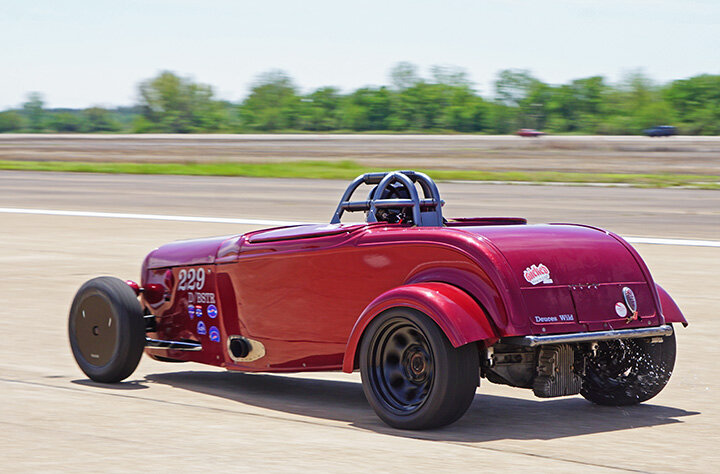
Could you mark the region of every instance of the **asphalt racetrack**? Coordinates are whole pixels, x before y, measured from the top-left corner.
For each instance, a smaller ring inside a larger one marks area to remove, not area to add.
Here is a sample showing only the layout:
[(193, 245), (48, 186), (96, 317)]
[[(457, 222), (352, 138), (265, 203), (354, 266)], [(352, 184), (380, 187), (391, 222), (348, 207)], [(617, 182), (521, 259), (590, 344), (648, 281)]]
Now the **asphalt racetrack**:
[[(76, 289), (86, 280), (102, 274), (137, 279), (142, 258), (154, 247), (176, 239), (246, 232), (262, 225), (145, 218), (30, 214), (16, 209), (96, 212), (197, 217), (328, 222), (346, 183), (338, 181), (0, 172), (0, 287), (5, 302), (0, 308), (0, 471), (150, 472), (229, 471), (331, 471), (434, 472), (461, 471), (610, 472), (710, 472), (720, 464), (720, 355), (718, 329), (720, 247), (636, 244), (657, 280), (671, 293), (691, 323), (688, 328), (677, 327), (678, 359), (670, 384), (659, 396), (640, 406), (616, 408), (594, 406), (578, 396), (541, 400), (528, 391), (491, 384), (484, 380), (468, 413), (456, 424), (436, 431), (406, 432), (389, 428), (378, 420), (364, 399), (358, 374), (326, 373), (289, 375), (255, 375), (231, 373), (198, 364), (168, 364), (143, 358), (137, 371), (124, 384), (104, 385), (90, 382), (74, 363), (67, 340), (67, 313)], [(447, 216), (504, 215), (527, 217), (531, 222), (576, 222), (600, 226), (625, 236), (720, 241), (720, 192), (699, 190), (439, 183)]]

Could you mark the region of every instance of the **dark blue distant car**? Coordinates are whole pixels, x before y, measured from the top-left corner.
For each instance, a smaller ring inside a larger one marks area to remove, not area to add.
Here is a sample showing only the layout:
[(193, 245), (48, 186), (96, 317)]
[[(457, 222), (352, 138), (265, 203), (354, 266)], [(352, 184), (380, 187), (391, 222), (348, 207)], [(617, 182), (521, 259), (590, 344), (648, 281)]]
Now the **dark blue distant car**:
[(647, 129), (642, 132), (649, 137), (662, 137), (676, 135), (677, 131), (676, 127), (667, 125), (660, 125), (662, 126), (657, 126)]

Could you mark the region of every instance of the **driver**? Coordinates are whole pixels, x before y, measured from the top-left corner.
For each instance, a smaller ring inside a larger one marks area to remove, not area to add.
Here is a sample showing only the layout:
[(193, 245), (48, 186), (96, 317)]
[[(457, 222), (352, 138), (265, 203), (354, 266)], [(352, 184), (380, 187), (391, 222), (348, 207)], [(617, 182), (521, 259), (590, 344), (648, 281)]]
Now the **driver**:
[[(399, 223), (407, 223), (412, 224), (412, 205), (408, 207), (377, 209), (375, 217), (378, 222)], [(379, 198), (375, 196), (377, 189), (377, 185), (372, 189), (368, 197), (369, 200), (378, 199), (410, 199), (410, 194), (407, 188), (402, 183), (397, 182), (390, 184)]]

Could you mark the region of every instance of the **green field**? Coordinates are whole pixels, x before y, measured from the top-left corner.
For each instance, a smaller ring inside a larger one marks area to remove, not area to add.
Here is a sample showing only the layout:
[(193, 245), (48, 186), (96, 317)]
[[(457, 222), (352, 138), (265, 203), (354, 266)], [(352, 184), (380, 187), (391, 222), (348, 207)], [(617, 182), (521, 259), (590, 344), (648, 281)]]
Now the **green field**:
[[(348, 180), (366, 172), (391, 170), (387, 168), (363, 166), (353, 161), (301, 161), (260, 163), (228, 163), (224, 162), (182, 163), (133, 163), (111, 162), (105, 163), (73, 161), (26, 161), (0, 160), (0, 169), (9, 170), (69, 172), (179, 175), (269, 177), (282, 178), (337, 179)], [(552, 183), (602, 183), (625, 184), (640, 187), (689, 187), (701, 189), (720, 189), (720, 176), (715, 175), (579, 173), (549, 171), (545, 172), (539, 171), (524, 172), (504, 171), (452, 170), (435, 169), (431, 170), (421, 170), (431, 175), (434, 179), (442, 181), (456, 180)]]

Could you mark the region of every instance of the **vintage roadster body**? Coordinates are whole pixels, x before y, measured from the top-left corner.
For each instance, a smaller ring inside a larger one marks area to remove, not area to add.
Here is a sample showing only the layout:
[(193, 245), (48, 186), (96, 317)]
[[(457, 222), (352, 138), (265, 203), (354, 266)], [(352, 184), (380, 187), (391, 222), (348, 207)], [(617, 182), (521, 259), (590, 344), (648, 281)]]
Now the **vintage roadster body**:
[[(118, 382), (133, 373), (143, 350), (158, 361), (194, 361), (243, 372), (352, 371), (360, 369), (367, 399), (383, 421), (398, 428), (421, 429), (452, 423), (468, 409), (481, 377), (497, 383), (532, 389), (540, 398), (580, 394), (592, 402), (613, 405), (637, 404), (656, 395), (667, 383), (675, 361), (675, 341), (672, 323), (688, 324), (675, 303), (654, 281), (639, 254), (619, 236), (597, 228), (565, 224), (529, 225), (521, 218), (443, 218), (441, 200), (435, 183), (422, 173), (401, 171), (361, 175), (349, 185), (330, 224), (291, 226), (205, 239), (173, 242), (152, 251), (142, 264), (140, 284), (103, 276), (89, 281), (78, 292), (70, 312), (70, 341), (77, 362), (88, 376), (102, 382)], [(341, 224), (344, 212), (365, 211), (367, 223)], [(372, 188), (367, 200), (350, 199), (362, 184)]]

